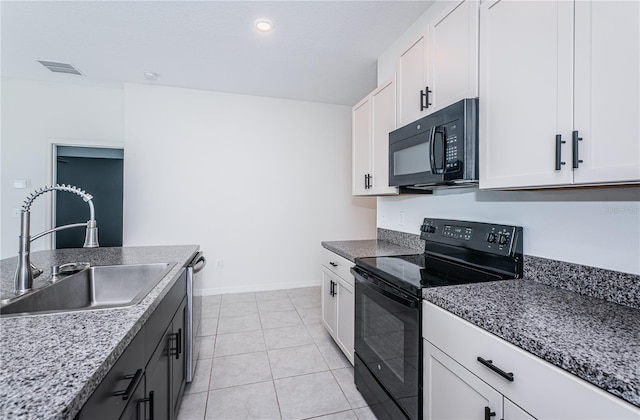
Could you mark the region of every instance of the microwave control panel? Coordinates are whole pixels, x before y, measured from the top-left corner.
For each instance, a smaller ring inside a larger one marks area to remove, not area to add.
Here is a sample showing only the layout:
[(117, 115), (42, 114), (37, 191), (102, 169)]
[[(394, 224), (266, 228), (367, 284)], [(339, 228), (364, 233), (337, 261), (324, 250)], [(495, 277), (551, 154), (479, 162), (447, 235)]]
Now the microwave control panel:
[(445, 172), (455, 172), (461, 170), (464, 156), (463, 142), (458, 139), (462, 137), (462, 133), (459, 133), (460, 122), (457, 120), (443, 125), (445, 136)]

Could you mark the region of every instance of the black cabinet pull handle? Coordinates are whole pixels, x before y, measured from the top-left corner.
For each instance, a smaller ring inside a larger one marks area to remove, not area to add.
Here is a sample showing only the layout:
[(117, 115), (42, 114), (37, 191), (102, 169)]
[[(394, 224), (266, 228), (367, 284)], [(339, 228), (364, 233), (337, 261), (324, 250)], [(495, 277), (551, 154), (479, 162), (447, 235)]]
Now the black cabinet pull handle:
[(496, 414), (495, 412), (491, 412), (490, 408), (489, 407), (485, 407), (485, 415), (484, 419), (487, 420), (491, 420), (491, 417), (495, 416)]
[(338, 265), (337, 263), (333, 262), (329, 262), (330, 265), (334, 267), (337, 267)]
[(177, 334), (177, 346), (176, 359), (179, 359), (180, 354), (182, 354), (182, 330), (180, 327)]
[(372, 187), (371, 182), (372, 176), (370, 174), (366, 174), (365, 177), (365, 189), (370, 189)]
[(150, 410), (149, 408), (150, 417), (151, 418), (147, 420), (153, 420), (154, 418), (154, 391), (150, 391), (149, 396), (148, 398), (144, 398), (139, 400), (138, 403), (143, 403), (149, 402), (149, 404)]
[(334, 281), (330, 280), (330, 288), (329, 292), (330, 296), (333, 296), (333, 282)]
[(562, 141), (562, 135), (558, 134), (555, 139), (555, 170), (557, 171), (561, 170), (561, 165), (565, 165), (565, 162), (561, 161), (562, 147), (561, 145), (566, 143), (566, 141)]
[(578, 131), (574, 131), (572, 132), (573, 154), (573, 168), (576, 169), (578, 168), (580, 163), (584, 163), (582, 162), (584, 161), (579, 159), (579, 141), (582, 141), (582, 139), (579, 135)]
[(510, 372), (508, 373), (499, 368), (494, 365), (493, 364), (492, 360), (486, 360), (481, 357), (477, 357), (477, 361), (479, 361), (479, 362), (493, 371), (497, 373), (504, 378), (509, 381), (512, 382), (514, 381), (514, 374)]
[(169, 356), (175, 356), (177, 360), (178, 356), (178, 343), (177, 345), (178, 337), (178, 333), (172, 333), (168, 335), (169, 344), (169, 348), (168, 352)]
[(127, 390), (122, 390), (114, 392), (113, 396), (122, 396), (122, 400), (128, 400), (133, 392), (136, 388), (141, 380), (143, 375), (143, 369), (138, 369), (134, 375), (128, 375), (124, 376), (124, 379), (131, 379), (129, 384), (126, 389)]
[(331, 295), (332, 297), (335, 296), (335, 287), (336, 283), (333, 281), (331, 281)]
[(429, 94), (433, 92), (426, 85), (425, 89), (420, 91), (420, 111), (422, 111), (429, 108), (430, 105), (432, 105), (430, 101), (429, 100)]

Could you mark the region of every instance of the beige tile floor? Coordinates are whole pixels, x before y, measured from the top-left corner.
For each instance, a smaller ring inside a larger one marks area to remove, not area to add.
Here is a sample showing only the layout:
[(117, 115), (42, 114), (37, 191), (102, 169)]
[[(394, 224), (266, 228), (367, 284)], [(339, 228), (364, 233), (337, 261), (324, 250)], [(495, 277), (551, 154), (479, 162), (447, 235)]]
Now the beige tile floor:
[(203, 319), (198, 344), (200, 349), (194, 381), (187, 385), (179, 413), (179, 420), (218, 419), (222, 420), (257, 419), (376, 419), (353, 383), (353, 368), (321, 324), (321, 303), (319, 287), (209, 296), (204, 297)]

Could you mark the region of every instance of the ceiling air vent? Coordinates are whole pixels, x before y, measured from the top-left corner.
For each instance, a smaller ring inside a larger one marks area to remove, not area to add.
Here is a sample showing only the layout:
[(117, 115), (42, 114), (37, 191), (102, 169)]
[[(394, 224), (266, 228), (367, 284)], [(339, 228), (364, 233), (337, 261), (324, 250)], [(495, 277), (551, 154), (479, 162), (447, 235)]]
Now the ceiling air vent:
[(82, 73), (72, 65), (67, 63), (63, 63), (50, 61), (37, 60), (41, 64), (52, 72), (59, 73), (65, 73), (69, 74), (82, 75)]

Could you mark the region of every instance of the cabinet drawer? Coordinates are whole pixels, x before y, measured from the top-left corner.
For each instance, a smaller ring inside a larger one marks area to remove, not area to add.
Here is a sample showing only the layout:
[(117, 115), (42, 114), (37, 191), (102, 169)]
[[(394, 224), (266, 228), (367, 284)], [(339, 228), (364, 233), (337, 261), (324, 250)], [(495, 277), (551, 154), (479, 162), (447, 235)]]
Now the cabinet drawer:
[(349, 271), (355, 264), (343, 257), (338, 255), (335, 253), (330, 251), (325, 248), (322, 248), (322, 265), (324, 266), (346, 281), (353, 287), (354, 283), (353, 275)]
[[(640, 409), (553, 365), (438, 307), (424, 300), (423, 307), (423, 337), (513, 402), (522, 407), (537, 418), (543, 418), (638, 419), (640, 415)], [(513, 374), (513, 382), (509, 381), (479, 362), (478, 357), (492, 361), (496, 367)]]

